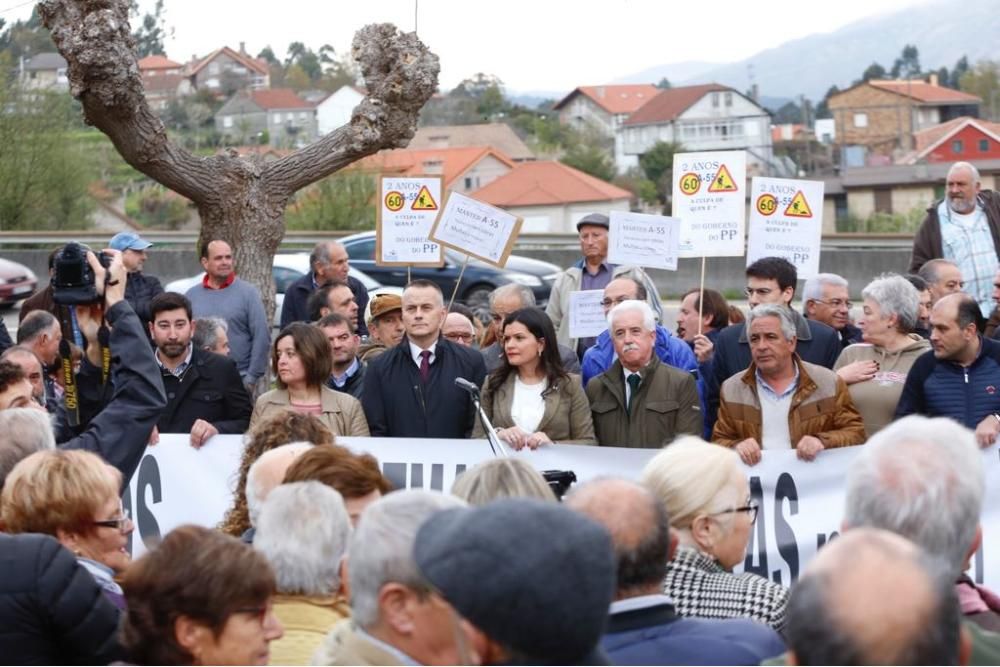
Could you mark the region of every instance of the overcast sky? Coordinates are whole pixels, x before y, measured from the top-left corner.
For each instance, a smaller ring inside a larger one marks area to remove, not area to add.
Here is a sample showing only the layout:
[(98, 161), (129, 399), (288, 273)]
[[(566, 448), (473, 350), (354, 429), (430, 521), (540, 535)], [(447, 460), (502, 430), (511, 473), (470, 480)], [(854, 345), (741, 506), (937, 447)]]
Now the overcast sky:
[[(166, 43), (168, 57), (183, 62), (195, 54), (202, 56), (224, 44), (237, 49), (241, 40), (253, 56), (269, 44), (282, 59), (289, 43), (299, 40), (314, 49), (329, 43), (339, 54), (348, 51), (355, 30), (371, 22), (391, 22), (407, 32), (416, 28), (421, 39), (441, 58), (441, 89), (448, 90), (463, 79), (479, 71), (499, 76), (510, 91), (567, 91), (577, 86), (605, 83), (653, 66), (686, 61), (734, 62), (790, 40), (821, 32), (830, 32), (863, 18), (889, 12), (927, 0), (836, 0), (820, 4), (791, 0), (716, 0), (712, 2), (633, 0), (503, 0), (489, 3), (466, 0), (275, 0), (265, 3), (231, 0), (165, 0), (166, 21), (175, 36)], [(24, 0), (0, 0), (0, 17), (11, 20), (30, 16), (31, 5), (11, 9)], [(153, 0), (139, 0), (143, 10), (153, 6)]]

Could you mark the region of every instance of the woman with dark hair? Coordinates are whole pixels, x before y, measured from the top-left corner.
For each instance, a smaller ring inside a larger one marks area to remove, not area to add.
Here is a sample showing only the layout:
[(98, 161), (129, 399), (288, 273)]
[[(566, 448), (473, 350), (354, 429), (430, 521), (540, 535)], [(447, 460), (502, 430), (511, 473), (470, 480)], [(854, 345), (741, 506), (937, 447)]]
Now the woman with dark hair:
[(278, 388), (265, 393), (257, 400), (250, 422), (251, 429), (262, 417), (288, 409), (318, 417), (335, 435), (368, 437), (370, 433), (363, 409), (357, 399), (345, 393), (333, 391), (326, 386), (332, 372), (332, 355), (326, 336), (318, 327), (304, 323), (293, 323), (281, 330), (274, 342), (272, 364)]
[(265, 556), (235, 539), (206, 528), (190, 525), (179, 527), (167, 535), (160, 544), (130, 567), (122, 581), (128, 607), (121, 634), (122, 643), (129, 660), (135, 665), (268, 665), (270, 656), (269, 643), (283, 636), (283, 628), (272, 611), (272, 599), (276, 590), (275, 576)]
[[(524, 308), (507, 315), (501, 329), (501, 365), (487, 377), (482, 394), (482, 405), (500, 437), (515, 449), (526, 447), (534, 449), (544, 444), (556, 442), (571, 442), (579, 444), (596, 444), (589, 403), (578, 377), (567, 373), (563, 368), (553, 325), (545, 312), (537, 308)], [(477, 420), (474, 437), (485, 437), (481, 424)]]

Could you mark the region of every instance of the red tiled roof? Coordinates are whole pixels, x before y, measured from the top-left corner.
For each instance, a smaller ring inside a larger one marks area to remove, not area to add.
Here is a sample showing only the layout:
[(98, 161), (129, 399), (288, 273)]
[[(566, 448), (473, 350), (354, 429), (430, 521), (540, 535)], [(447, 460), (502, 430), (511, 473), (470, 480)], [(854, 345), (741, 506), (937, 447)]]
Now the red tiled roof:
[(180, 69), (184, 65), (171, 60), (164, 55), (158, 54), (154, 54), (143, 58), (138, 61), (138, 66), (141, 71), (167, 69)]
[(143, 77), (143, 84), (146, 92), (155, 94), (176, 92), (184, 80), (188, 79), (182, 74), (160, 74), (153, 76)]
[(869, 80), (869, 84), (877, 88), (911, 98), (919, 102), (932, 103), (981, 103), (981, 98), (970, 94), (944, 87), (930, 84), (921, 80), (912, 81), (884, 80)]
[(660, 90), (651, 84), (630, 84), (623, 85), (583, 86), (575, 89), (555, 105), (554, 109), (558, 110), (577, 94), (582, 94), (586, 96), (603, 109), (611, 114), (632, 113), (655, 96)]
[(269, 74), (269, 69), (267, 63), (262, 60), (253, 58), (248, 55), (240, 53), (226, 46), (213, 52), (198, 62), (189, 74), (194, 75), (220, 54), (224, 54), (242, 64), (249, 69), (256, 71), (261, 74)]
[(660, 123), (674, 120), (709, 92), (733, 91), (733, 89), (719, 84), (708, 84), (673, 88), (660, 91), (655, 97), (629, 116), (624, 125), (634, 125)]
[(274, 109), (295, 109), (312, 108), (313, 105), (299, 97), (293, 90), (286, 88), (256, 90), (249, 93), (250, 100), (263, 109), (267, 110)]
[(912, 158), (917, 159), (924, 157), (933, 148), (941, 144), (949, 137), (959, 132), (967, 126), (972, 125), (989, 135), (995, 140), (1000, 142), (1000, 123), (964, 116), (946, 122), (914, 133), (915, 150), (917, 154)]
[(516, 206), (558, 205), (579, 202), (604, 201), (629, 198), (633, 195), (628, 191), (596, 178), (576, 169), (556, 161), (539, 161), (518, 164), (512, 171), (472, 193), (475, 198), (495, 206), (511, 207)]
[(445, 189), (469, 169), (488, 156), (492, 156), (507, 166), (513, 168), (516, 164), (500, 151), (488, 147), (472, 147), (414, 150), (402, 149), (381, 151), (356, 163), (359, 169), (410, 176), (442, 174)]

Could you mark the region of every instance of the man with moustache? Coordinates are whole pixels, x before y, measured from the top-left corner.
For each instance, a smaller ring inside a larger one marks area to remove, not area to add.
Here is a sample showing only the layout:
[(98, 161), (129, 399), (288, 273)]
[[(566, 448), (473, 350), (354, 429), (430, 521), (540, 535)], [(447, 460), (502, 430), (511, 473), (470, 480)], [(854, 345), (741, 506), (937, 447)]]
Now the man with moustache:
[(981, 179), (977, 168), (967, 162), (955, 162), (949, 170), (946, 179), (946, 197), (928, 209), (926, 218), (915, 236), (909, 272), (917, 272), (928, 260), (941, 258), (951, 261), (957, 266), (965, 282), (965, 291), (976, 299), (984, 317), (988, 317), (993, 307), (991, 295), (992, 281), (1000, 256), (1000, 192), (981, 189)]

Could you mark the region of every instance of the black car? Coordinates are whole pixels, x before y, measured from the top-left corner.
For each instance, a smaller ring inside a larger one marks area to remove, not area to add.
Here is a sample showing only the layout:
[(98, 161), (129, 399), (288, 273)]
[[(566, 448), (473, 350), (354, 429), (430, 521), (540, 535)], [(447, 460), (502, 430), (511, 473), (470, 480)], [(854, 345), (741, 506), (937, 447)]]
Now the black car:
[[(514, 282), (527, 286), (533, 291), (537, 303), (541, 308), (547, 303), (553, 282), (562, 268), (550, 263), (511, 254), (504, 268), (498, 268), (474, 258), (470, 260), (462, 278), (456, 299), (474, 308), (482, 307), (486, 303), (489, 293), (498, 286)], [(376, 244), (376, 236), (374, 231), (356, 234), (340, 239), (347, 251), (351, 265), (357, 268), (384, 285), (391, 286), (405, 286), (407, 279), (407, 266), (377, 266), (374, 260)], [(414, 267), (409, 271), (412, 279), (428, 279), (441, 287), (446, 300), (450, 299), (465, 260), (465, 254), (445, 248), (445, 264), (441, 267)]]

